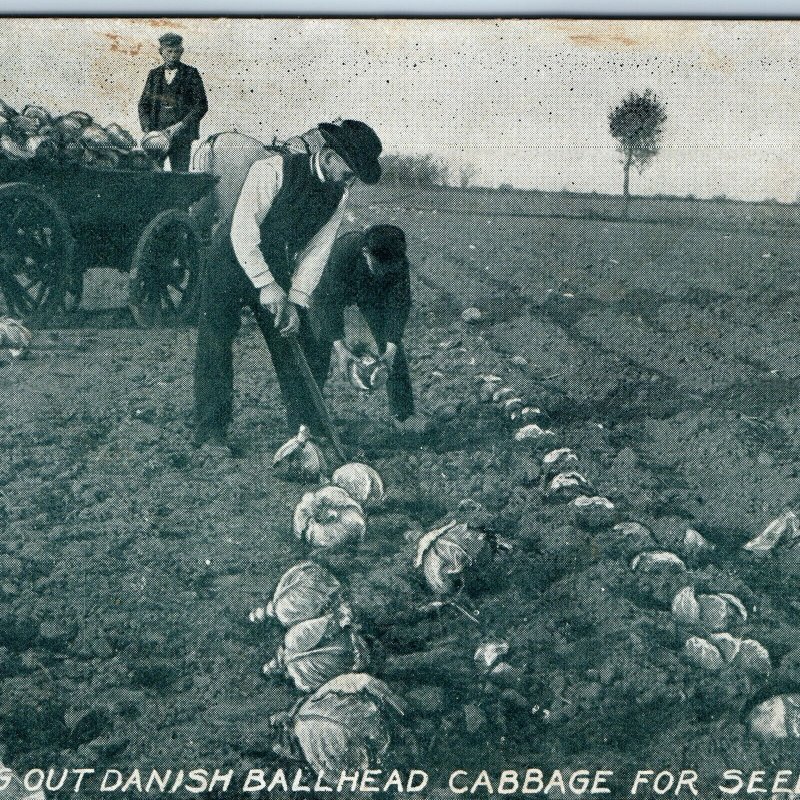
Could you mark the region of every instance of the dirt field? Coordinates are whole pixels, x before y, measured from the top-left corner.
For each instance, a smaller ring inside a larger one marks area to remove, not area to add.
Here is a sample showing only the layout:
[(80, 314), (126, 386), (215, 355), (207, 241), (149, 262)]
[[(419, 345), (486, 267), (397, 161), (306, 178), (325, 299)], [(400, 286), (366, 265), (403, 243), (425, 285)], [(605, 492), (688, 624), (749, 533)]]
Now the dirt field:
[[(463, 213), (491, 211), (496, 216), (572, 217), (578, 218), (620, 219), (624, 205), (621, 195), (512, 189), (504, 190), (480, 187), (458, 188), (446, 187), (413, 188), (379, 184), (373, 187), (358, 186), (353, 194), (357, 202), (369, 204), (373, 202), (392, 203), (399, 197), (421, 208), (453, 209)], [(720, 198), (633, 195), (630, 199), (627, 218), (641, 222), (694, 223), (713, 226), (733, 224), (751, 229), (765, 231), (800, 225), (800, 204), (773, 201), (749, 202)]]
[[(446, 774), (453, 769), (614, 769), (623, 788), (635, 769), (694, 767), (715, 786), (722, 770), (792, 768), (800, 755), (800, 745), (762, 746), (748, 735), (741, 716), (751, 702), (778, 691), (800, 690), (800, 550), (759, 558), (739, 548), (778, 514), (800, 502), (799, 239), (739, 229), (673, 224), (435, 213), (406, 198), (355, 207), (351, 224), (393, 221), (409, 233), (417, 304), (408, 337), (418, 403), (435, 421), (426, 439), (397, 441), (390, 429), (383, 395), (360, 399), (343, 383), (330, 382), (329, 396), (348, 446), (376, 467), (388, 484), (388, 505), (369, 517), (366, 541), (355, 551), (326, 553), (323, 560), (346, 577), (373, 653), (374, 671), (409, 701), (409, 736), (391, 760)], [(169, 765), (276, 766), (268, 714), (288, 708), (298, 696), (288, 685), (259, 675), (281, 638), (278, 626), (253, 627), (246, 614), (269, 596), (279, 575), (306, 553), (290, 532), (291, 513), (304, 488), (277, 480), (269, 467), (273, 452), (285, 438), (277, 388), (255, 325), (247, 320), (237, 344), (237, 393), (232, 460), (197, 451), (189, 444), (194, 330), (170, 329), (152, 335), (131, 326), (119, 277), (96, 273), (72, 328), (38, 332), (29, 358), (0, 366), (0, 594), (0, 739), (7, 749), (3, 761), (20, 769), (52, 765), (132, 768)], [(576, 450), (585, 476), (616, 505), (617, 518), (646, 524), (653, 538), (575, 526), (566, 505), (545, 500), (537, 451), (511, 441), (512, 428), (475, 392), (474, 375), (492, 371), (549, 413), (558, 444)], [(513, 548), (472, 579), (459, 602), (479, 623), (450, 608), (424, 618), (408, 613), (433, 599), (412, 569), (405, 531), (439, 521), (449, 513), (512, 541)], [(737, 632), (768, 647), (775, 670), (757, 679), (732, 668), (713, 674), (688, 665), (680, 654), (687, 635), (670, 617), (669, 602), (683, 585), (738, 595), (751, 613)], [(490, 636), (510, 642), (506, 682), (487, 681), (472, 664), (475, 647)], [(689, 569), (659, 579), (630, 571), (630, 558), (649, 548), (681, 553)], [(716, 546), (704, 555), (682, 551), (685, 528), (695, 527)], [(459, 313), (474, 304), (487, 315), (477, 325), (462, 324)]]

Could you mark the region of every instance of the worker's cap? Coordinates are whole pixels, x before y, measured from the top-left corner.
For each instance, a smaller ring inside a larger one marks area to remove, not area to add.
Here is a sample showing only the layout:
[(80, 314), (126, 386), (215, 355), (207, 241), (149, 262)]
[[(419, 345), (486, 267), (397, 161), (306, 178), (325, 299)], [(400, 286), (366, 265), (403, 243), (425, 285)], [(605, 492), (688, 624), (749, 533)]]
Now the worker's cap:
[(382, 174), (379, 159), (382, 148), (381, 140), (370, 126), (360, 121), (344, 119), (340, 124), (322, 123), (318, 126), (327, 146), (337, 153), (364, 184), (375, 184)]
[(166, 33), (159, 37), (159, 43), (160, 47), (168, 47), (173, 48), (182, 47), (183, 39), (179, 34), (169, 32), (171, 33)]
[(363, 247), (376, 259), (376, 276), (381, 277), (401, 270), (406, 264), (406, 240), (404, 232), (401, 228), (391, 225), (382, 224), (368, 228), (363, 235)]

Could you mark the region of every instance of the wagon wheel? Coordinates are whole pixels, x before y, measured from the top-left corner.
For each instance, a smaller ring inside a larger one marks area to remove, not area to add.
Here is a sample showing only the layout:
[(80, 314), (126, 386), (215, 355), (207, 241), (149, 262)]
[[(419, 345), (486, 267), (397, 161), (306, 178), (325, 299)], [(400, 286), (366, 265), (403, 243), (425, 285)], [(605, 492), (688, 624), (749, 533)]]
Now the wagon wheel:
[(10, 313), (26, 317), (57, 310), (74, 297), (77, 282), (73, 263), (74, 243), (68, 218), (54, 198), (42, 189), (26, 183), (18, 182), (0, 185), (0, 290)]
[(149, 328), (173, 321), (191, 321), (195, 307), (197, 280), (200, 267), (201, 251), (200, 236), (190, 216), (179, 209), (166, 209), (150, 221), (140, 236), (132, 259), (129, 286), (129, 306), (136, 322), (140, 327)]

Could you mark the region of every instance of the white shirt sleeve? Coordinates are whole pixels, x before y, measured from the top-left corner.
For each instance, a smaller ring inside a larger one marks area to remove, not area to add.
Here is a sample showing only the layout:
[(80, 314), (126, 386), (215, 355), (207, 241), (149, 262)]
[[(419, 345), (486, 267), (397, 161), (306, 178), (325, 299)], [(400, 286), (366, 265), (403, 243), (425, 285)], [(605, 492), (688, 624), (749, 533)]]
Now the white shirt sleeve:
[(303, 307), (308, 307), (310, 299), (322, 275), (337, 235), (338, 230), (344, 217), (349, 195), (349, 190), (345, 189), (343, 196), (336, 210), (328, 222), (320, 229), (297, 257), (297, 265), (294, 272), (291, 289), (288, 298), (291, 302)]
[(261, 234), (261, 226), (282, 185), (283, 177), (283, 161), (280, 155), (257, 161), (252, 165), (244, 182), (233, 214), (231, 226), (231, 241), (236, 258), (255, 287), (260, 289), (273, 283), (274, 278), (260, 248)]

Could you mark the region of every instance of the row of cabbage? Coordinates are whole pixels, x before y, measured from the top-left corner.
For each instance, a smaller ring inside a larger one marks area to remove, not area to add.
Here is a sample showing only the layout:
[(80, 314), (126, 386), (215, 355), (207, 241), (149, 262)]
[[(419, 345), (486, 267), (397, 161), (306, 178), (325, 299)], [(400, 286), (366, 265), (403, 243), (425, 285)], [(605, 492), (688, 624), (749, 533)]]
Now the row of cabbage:
[(0, 99), (0, 153), (11, 161), (35, 161), (49, 163), (72, 163), (95, 167), (149, 170), (156, 168), (157, 162), (146, 149), (139, 148), (136, 140), (128, 131), (114, 123), (104, 126), (98, 124), (87, 112), (73, 111), (63, 115), (55, 115), (41, 106), (27, 104), (20, 113)]
[[(280, 579), (269, 603), (250, 612), (250, 622), (259, 623), (272, 618), (286, 630), (275, 657), (262, 667), (265, 676), (286, 676), (299, 691), (309, 694), (291, 709), (272, 718), (280, 730), (278, 752), (305, 759), (318, 774), (336, 774), (375, 766), (390, 745), (392, 732), (407, 710), (406, 703), (382, 681), (368, 674), (370, 659), (369, 648), (359, 633), (358, 610), (351, 606), (345, 584), (327, 568), (310, 558), (292, 566)], [(367, 512), (382, 506), (385, 496), (383, 480), (374, 468), (362, 463), (349, 463), (335, 470), (328, 481), (326, 459), (303, 426), (296, 435), (276, 452), (273, 465), (282, 478), (322, 483), (321, 488), (305, 493), (293, 512), (293, 534), (312, 548), (327, 548), (350, 544), (357, 545), (367, 533)], [(460, 589), (464, 571), (476, 567), (491, 549), (484, 532), (450, 518), (432, 531), (415, 530), (406, 535), (413, 548), (414, 565), (437, 598), (430, 607), (442, 607)], [(509, 648), (504, 642), (484, 642), (474, 656), (485, 672), (501, 674), (508, 665), (499, 660)]]
[[(291, 710), (272, 716), (272, 724), (278, 729), (277, 753), (305, 760), (319, 776), (340, 774), (374, 764), (390, 746), (392, 729), (407, 712), (406, 703), (383, 682), (367, 673), (370, 662), (369, 647), (361, 636), (356, 616), (347, 598), (346, 587), (328, 568), (312, 560), (303, 560), (289, 569), (280, 579), (269, 603), (250, 612), (250, 622), (259, 623), (272, 618), (286, 630), (275, 657), (262, 667), (265, 676), (286, 676), (304, 696)], [(367, 529), (365, 508), (379, 506), (384, 500), (384, 484), (378, 473), (366, 464), (350, 463), (336, 469), (326, 486), (304, 494), (293, 513), (293, 529), (296, 536), (314, 548), (324, 548), (362, 541)], [(297, 434), (276, 452), (273, 465), (283, 478), (326, 483), (327, 465), (321, 449), (313, 442), (308, 429), (303, 425)]]
[[(250, 613), (251, 623), (274, 619), (286, 629), (276, 655), (262, 668), (266, 676), (285, 676), (308, 697), (274, 719), (281, 729), (279, 751), (304, 758), (317, 773), (336, 774), (344, 770), (364, 769), (376, 763), (390, 743), (390, 732), (406, 705), (386, 684), (367, 674), (370, 662), (367, 644), (358, 632), (357, 612), (347, 601), (346, 587), (329, 569), (312, 560), (305, 560), (291, 567), (280, 579), (270, 602)], [(337, 469), (328, 480), (326, 458), (305, 426), (275, 453), (272, 466), (285, 479), (324, 483), (321, 488), (305, 493), (293, 512), (293, 534), (315, 549), (360, 543), (367, 531), (366, 510), (381, 506), (385, 495), (382, 477), (368, 464), (351, 463)], [(483, 531), (452, 518), (431, 531), (410, 531), (415, 569), (420, 570), (429, 589), (437, 598), (431, 606), (452, 605), (469, 616), (454, 600), (469, 569), (480, 571), (493, 550), (511, 551), (511, 544), (498, 538), (490, 543)], [(569, 501), (577, 517), (585, 524), (600, 525), (609, 520), (614, 505), (605, 499), (583, 493), (591, 490), (589, 482), (573, 468), (579, 460), (570, 449), (554, 447), (543, 456), (544, 473), (549, 476), (549, 495), (555, 500)], [(522, 423), (513, 440), (535, 448), (555, 439), (554, 431), (540, 427), (547, 415), (538, 408), (527, 406), (494, 376), (481, 376), (481, 395), (501, 407), (509, 419)], [(510, 649), (506, 641), (493, 639), (480, 644), (473, 657), (481, 672), (499, 680), (514, 668), (503, 659)]]
[[(375, 765), (389, 746), (394, 725), (406, 712), (406, 703), (383, 682), (369, 674), (369, 646), (360, 635), (357, 614), (348, 601), (346, 587), (330, 570), (313, 560), (303, 560), (283, 574), (269, 603), (250, 613), (252, 623), (272, 618), (285, 628), (283, 642), (263, 670), (267, 676), (286, 676), (306, 697), (274, 719), (281, 732), (278, 750), (306, 760), (317, 773), (334, 774)], [(335, 471), (328, 482), (326, 459), (306, 428), (275, 453), (274, 466), (282, 477), (324, 483), (321, 488), (305, 493), (293, 512), (293, 534), (315, 549), (360, 542), (367, 532), (367, 510), (381, 506), (385, 495), (382, 478), (370, 465), (349, 463)], [(651, 533), (637, 521), (618, 521), (614, 502), (599, 494), (580, 470), (578, 454), (559, 444), (545, 411), (527, 403), (497, 375), (478, 375), (478, 391), (482, 400), (493, 405), (516, 427), (512, 440), (540, 454), (543, 486), (548, 501), (567, 504), (573, 523), (592, 529), (612, 526), (617, 535), (652, 541)], [(687, 585), (676, 594), (671, 607), (675, 622), (686, 634), (684, 657), (696, 668), (717, 671), (735, 666), (755, 677), (768, 675), (772, 668), (769, 652), (757, 641), (736, 635), (749, 617), (744, 604), (731, 593), (697, 594), (682, 558), (673, 553), (654, 549), (639, 553), (630, 564), (636, 572), (677, 571), (687, 578)], [(478, 567), (489, 549), (485, 533), (453, 519), (431, 531), (414, 533), (414, 567), (420, 570), (440, 606), (460, 589), (465, 570)], [(796, 736), (800, 697), (785, 695), (770, 698), (750, 711), (750, 731), (764, 739)], [(500, 674), (513, 668), (502, 659), (510, 649), (504, 640), (491, 640), (481, 645), (473, 658), (486, 674)], [(788, 530), (797, 536), (797, 518), (789, 511), (769, 526), (762, 535), (745, 546), (750, 550), (770, 549)], [(688, 551), (714, 548), (698, 531), (689, 528), (683, 542)]]
[[(687, 585), (677, 592), (671, 604), (671, 613), (676, 624), (687, 636), (683, 651), (686, 662), (700, 669), (715, 672), (733, 668), (743, 670), (754, 678), (765, 678), (772, 670), (772, 661), (766, 648), (756, 640), (736, 635), (748, 620), (748, 612), (741, 600), (731, 593), (697, 594), (685, 562), (675, 553), (656, 549), (640, 553), (631, 562), (630, 569), (641, 572), (662, 571), (676, 573), (687, 580)], [(557, 446), (557, 437), (553, 430), (544, 426), (549, 420), (547, 413), (537, 406), (528, 404), (496, 374), (477, 376), (479, 396), (484, 402), (493, 404), (508, 421), (519, 426), (513, 433), (513, 441), (530, 443), (543, 451), (542, 470), (548, 500), (568, 502), (574, 523), (590, 528), (611, 526), (617, 518), (614, 502), (596, 493), (590, 483), (579, 470), (579, 458), (570, 448)], [(784, 694), (770, 697), (752, 708), (748, 716), (749, 729), (753, 735), (764, 741), (800, 737), (800, 694)], [(763, 532), (743, 546), (744, 550), (755, 553), (767, 553), (782, 541), (795, 542), (800, 536), (800, 520), (793, 511), (787, 510), (766, 526)], [(613, 525), (613, 530), (621, 536), (629, 536), (639, 541), (653, 540), (651, 532), (639, 522), (623, 521)], [(698, 530), (686, 528), (683, 545), (687, 552), (711, 551), (715, 548)]]

